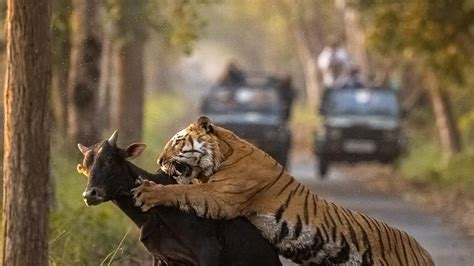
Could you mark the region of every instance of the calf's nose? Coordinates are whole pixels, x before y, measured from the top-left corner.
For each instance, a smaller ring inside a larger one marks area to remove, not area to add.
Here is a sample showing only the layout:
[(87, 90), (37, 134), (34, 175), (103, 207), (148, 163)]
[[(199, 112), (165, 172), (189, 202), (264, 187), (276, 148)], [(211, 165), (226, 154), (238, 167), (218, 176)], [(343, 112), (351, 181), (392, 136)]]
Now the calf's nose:
[(88, 206), (92, 205), (96, 205), (104, 201), (104, 195), (103, 190), (93, 187), (92, 188), (88, 188), (88, 189), (84, 191), (82, 195), (85, 202)]

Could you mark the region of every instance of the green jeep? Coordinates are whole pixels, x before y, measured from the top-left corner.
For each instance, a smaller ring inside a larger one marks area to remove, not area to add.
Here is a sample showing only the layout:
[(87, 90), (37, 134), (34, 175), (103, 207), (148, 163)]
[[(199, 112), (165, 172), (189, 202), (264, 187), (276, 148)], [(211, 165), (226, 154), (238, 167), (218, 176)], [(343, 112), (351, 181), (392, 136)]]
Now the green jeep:
[(378, 161), (384, 163), (392, 163), (405, 151), (406, 139), (401, 128), (402, 113), (397, 92), (389, 89), (330, 89), (326, 90), (323, 96), (320, 108), (320, 113), (323, 119), (317, 135), (314, 147), (314, 151), (319, 159), (319, 163), (317, 167), (319, 176), (324, 179), (332, 162), (349, 162), (354, 163), (362, 161)]

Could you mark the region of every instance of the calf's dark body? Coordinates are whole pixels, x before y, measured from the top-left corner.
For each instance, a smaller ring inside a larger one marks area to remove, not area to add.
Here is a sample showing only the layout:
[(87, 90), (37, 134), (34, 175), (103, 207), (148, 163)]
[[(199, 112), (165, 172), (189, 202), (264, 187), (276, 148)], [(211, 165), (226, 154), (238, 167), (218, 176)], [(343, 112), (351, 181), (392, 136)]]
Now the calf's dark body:
[[(281, 265), (278, 255), (271, 244), (260, 235), (259, 231), (244, 218), (220, 221), (200, 218), (194, 215), (180, 211), (174, 208), (162, 207), (156, 207), (145, 213), (135, 206), (132, 198), (128, 193), (132, 187), (123, 187), (112, 200), (141, 230), (141, 241), (155, 259), (155, 264), (159, 264), (160, 260), (166, 261), (168, 265), (256, 265)], [(175, 183), (174, 179), (162, 172), (151, 174), (125, 160), (129, 172), (124, 174), (135, 180), (139, 176), (163, 185)]]

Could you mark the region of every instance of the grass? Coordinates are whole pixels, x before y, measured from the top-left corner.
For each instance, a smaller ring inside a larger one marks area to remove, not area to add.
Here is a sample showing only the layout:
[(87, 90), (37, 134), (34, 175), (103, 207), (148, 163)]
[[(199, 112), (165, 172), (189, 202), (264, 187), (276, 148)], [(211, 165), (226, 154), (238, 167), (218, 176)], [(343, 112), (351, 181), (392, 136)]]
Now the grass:
[[(133, 261), (135, 265), (149, 259), (138, 239), (138, 231), (134, 225), (128, 235), (132, 223), (118, 208), (111, 203), (106, 203), (92, 207), (86, 207), (82, 200), (81, 194), (86, 185), (85, 177), (78, 174), (74, 168), (83, 158), (74, 146), (68, 151), (63, 151), (57, 147), (53, 147), (52, 162), (53, 175), (55, 182), (56, 204), (52, 212), (50, 227), (50, 265), (98, 265), (103, 261), (105, 265), (109, 265), (112, 258), (114, 262), (120, 261), (120, 264), (129, 265)], [(156, 168), (155, 160), (164, 143), (171, 135), (170, 128), (176, 128), (175, 122), (180, 120), (186, 110), (181, 107), (185, 105), (176, 95), (168, 94), (156, 96), (148, 96), (145, 109), (144, 142), (149, 146), (137, 163), (150, 171)]]
[(404, 177), (414, 181), (423, 183), (434, 186), (438, 189), (447, 190), (453, 189), (462, 192), (470, 193), (474, 195), (474, 152), (469, 147), (463, 152), (448, 159), (444, 158), (438, 145), (434, 140), (427, 139), (418, 133), (411, 143), (410, 151), (407, 157), (402, 160), (400, 170)]

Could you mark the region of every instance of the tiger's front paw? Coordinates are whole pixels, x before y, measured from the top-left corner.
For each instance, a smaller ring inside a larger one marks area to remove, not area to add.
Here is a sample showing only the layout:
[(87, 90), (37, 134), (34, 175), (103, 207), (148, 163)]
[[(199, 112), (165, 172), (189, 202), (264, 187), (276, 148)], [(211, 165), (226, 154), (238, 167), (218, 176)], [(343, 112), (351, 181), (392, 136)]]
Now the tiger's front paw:
[(163, 185), (157, 184), (152, 181), (140, 178), (137, 181), (138, 186), (131, 190), (133, 197), (135, 201), (135, 206), (140, 207), (143, 212), (145, 212), (149, 210), (153, 207), (157, 205), (159, 193), (158, 192), (159, 188)]

